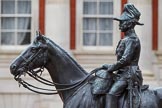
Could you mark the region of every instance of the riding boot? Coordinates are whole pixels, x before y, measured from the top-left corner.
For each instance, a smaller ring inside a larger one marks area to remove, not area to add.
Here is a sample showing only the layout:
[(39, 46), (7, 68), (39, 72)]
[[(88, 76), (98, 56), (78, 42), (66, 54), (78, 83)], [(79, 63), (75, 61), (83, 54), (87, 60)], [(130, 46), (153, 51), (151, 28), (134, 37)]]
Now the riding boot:
[(118, 97), (110, 94), (107, 94), (106, 97), (106, 103), (105, 108), (117, 108), (118, 102)]

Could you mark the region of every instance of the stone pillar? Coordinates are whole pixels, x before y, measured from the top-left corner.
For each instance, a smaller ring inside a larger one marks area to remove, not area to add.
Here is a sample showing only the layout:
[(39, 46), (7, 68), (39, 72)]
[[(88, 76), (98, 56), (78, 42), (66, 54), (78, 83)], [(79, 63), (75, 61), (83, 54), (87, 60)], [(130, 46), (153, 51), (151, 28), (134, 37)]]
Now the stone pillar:
[(68, 0), (46, 0), (46, 13), (45, 15), (46, 23), (45, 27), (46, 31), (46, 35), (51, 39), (62, 47), (67, 50), (69, 50), (69, 48), (70, 42), (69, 44), (70, 36), (69, 38), (70, 30), (69, 32), (70, 26), (70, 9), (69, 5), (70, 1)]

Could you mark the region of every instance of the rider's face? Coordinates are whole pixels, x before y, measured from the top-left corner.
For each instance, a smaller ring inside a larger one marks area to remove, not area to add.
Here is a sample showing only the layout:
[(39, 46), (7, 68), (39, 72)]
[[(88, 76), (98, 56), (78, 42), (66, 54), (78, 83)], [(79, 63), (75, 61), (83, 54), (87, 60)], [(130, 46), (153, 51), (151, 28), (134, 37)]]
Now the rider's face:
[(126, 20), (124, 21), (120, 21), (119, 24), (119, 28), (122, 32), (126, 32), (129, 28), (128, 29), (128, 24)]

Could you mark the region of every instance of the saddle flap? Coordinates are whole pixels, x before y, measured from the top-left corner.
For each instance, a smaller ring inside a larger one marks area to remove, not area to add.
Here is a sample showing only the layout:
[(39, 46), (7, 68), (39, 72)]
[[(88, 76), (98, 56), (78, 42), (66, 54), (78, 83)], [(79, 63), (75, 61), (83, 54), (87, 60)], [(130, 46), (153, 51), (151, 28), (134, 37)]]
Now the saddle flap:
[(113, 78), (111, 74), (110, 76), (110, 72), (109, 74), (106, 70), (100, 70), (96, 72), (94, 82), (93, 80), (91, 88), (92, 94), (106, 94), (110, 88), (113, 82)]

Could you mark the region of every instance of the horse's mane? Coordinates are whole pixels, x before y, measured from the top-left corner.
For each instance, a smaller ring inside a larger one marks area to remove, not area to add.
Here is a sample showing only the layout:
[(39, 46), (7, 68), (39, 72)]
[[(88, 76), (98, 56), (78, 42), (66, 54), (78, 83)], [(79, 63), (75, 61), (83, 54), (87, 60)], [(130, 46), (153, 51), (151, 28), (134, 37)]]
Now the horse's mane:
[(60, 49), (67, 57), (69, 57), (72, 62), (74, 62), (74, 63), (83, 73), (87, 75), (87, 73), (82, 67), (82, 66), (77, 63), (67, 52), (58, 45), (55, 43), (50, 39), (44, 36), (43, 37), (47, 40), (45, 41), (50, 41), (53, 45)]

